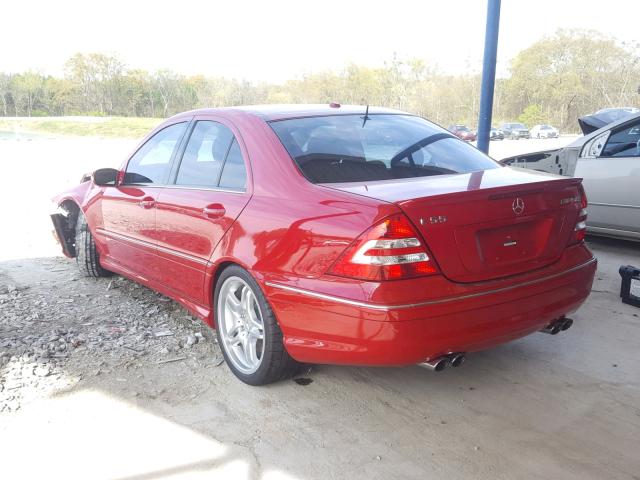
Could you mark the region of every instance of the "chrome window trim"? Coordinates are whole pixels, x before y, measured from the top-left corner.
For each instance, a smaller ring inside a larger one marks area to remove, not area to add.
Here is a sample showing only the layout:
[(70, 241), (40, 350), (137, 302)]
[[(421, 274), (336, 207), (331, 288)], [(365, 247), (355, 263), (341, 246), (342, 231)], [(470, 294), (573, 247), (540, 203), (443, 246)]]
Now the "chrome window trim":
[(165, 247), (149, 242), (133, 238), (128, 236), (98, 228), (97, 228), (95, 233), (118, 240), (120, 240), (143, 246), (149, 248), (154, 248), (171, 255), (179, 257), (207, 266), (209, 262), (201, 258), (181, 252)]
[(305, 295), (312, 297), (349, 305), (376, 310), (388, 311), (402, 309), (412, 308), (445, 303), (499, 293), (544, 282), (575, 271), (583, 268), (597, 261), (593, 256), (589, 261), (573, 267), (562, 272), (521, 283), (487, 291), (453, 297), (416, 303), (395, 305), (386, 305), (376, 304), (348, 299), (302, 289), (268, 281), (265, 282), (265, 285), (275, 288)]
[(209, 187), (201, 186), (203, 187), (195, 186), (188, 186), (173, 184), (165, 185), (165, 188), (174, 189), (196, 190), (201, 191), (211, 191), (227, 193), (238, 194), (246, 194), (246, 189), (242, 190), (236, 189), (232, 189), (217, 187)]
[(156, 183), (120, 183), (122, 184), (114, 185), (109, 185), (109, 187), (113, 187), (117, 188), (124, 187), (128, 187), (135, 186), (149, 188), (163, 188), (167, 185), (166, 184)]

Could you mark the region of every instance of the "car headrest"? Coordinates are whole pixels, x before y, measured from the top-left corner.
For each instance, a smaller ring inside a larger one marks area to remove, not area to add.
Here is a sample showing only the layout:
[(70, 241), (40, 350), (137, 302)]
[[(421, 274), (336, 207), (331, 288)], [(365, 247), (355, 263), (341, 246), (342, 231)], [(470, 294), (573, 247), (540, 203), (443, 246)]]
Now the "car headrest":
[(338, 132), (317, 134), (312, 136), (307, 143), (306, 154), (339, 154), (357, 158), (358, 160), (365, 161), (364, 154), (364, 150), (361, 141), (356, 137), (346, 132)]

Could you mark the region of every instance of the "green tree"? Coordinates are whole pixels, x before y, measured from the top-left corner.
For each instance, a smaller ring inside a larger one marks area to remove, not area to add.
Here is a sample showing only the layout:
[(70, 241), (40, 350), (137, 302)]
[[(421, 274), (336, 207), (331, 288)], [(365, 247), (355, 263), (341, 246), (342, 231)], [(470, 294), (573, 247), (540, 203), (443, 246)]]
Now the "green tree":
[(69, 80), (64, 78), (47, 77), (44, 82), (43, 89), (43, 108), (51, 115), (67, 115), (74, 113), (73, 108), (78, 92), (77, 86)]
[(506, 81), (505, 90), (506, 103), (504, 113), (515, 118), (529, 105), (539, 105), (545, 122), (558, 125), (565, 129), (577, 129), (576, 118), (604, 107), (627, 106), (637, 102), (634, 90), (638, 87), (633, 80), (640, 77), (640, 64), (637, 44), (625, 45), (617, 44), (615, 40), (593, 31), (561, 30), (554, 35), (543, 39), (518, 54), (511, 63), (510, 78)]
[(545, 117), (540, 106), (536, 104), (531, 104), (526, 107), (518, 118), (519, 121), (531, 128), (536, 125), (544, 122)]
[(37, 73), (29, 71), (25, 73), (13, 76), (11, 80), (11, 86), (15, 103), (16, 116), (22, 113), (30, 117), (37, 106), (43, 95), (44, 77)]
[(2, 115), (7, 117), (8, 113), (9, 101), (11, 93), (11, 76), (4, 73), (0, 73), (0, 101), (2, 108)]
[(79, 109), (88, 113), (111, 114), (117, 113), (118, 102), (122, 100), (122, 79), (125, 69), (123, 63), (116, 57), (98, 53), (84, 54), (78, 53), (69, 59), (65, 65), (66, 77), (79, 87)]

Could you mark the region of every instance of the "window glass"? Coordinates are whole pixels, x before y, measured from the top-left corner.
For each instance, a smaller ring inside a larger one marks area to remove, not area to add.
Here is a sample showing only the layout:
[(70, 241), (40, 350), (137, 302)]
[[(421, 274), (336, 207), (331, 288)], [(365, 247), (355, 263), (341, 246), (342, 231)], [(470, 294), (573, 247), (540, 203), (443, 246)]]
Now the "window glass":
[(244, 161), (237, 140), (234, 139), (225, 162), (219, 185), (222, 188), (226, 188), (236, 190), (244, 190), (246, 186), (246, 171)]
[(185, 131), (187, 124), (183, 122), (169, 126), (158, 132), (141, 147), (131, 158), (128, 163), (124, 180), (125, 184), (161, 184), (165, 182), (173, 152)]
[(638, 122), (626, 126), (618, 131), (612, 132), (600, 156), (603, 157), (640, 157), (640, 122)]
[(176, 181), (176, 185), (191, 186), (216, 187), (233, 135), (229, 128), (217, 122), (209, 121), (198, 121), (191, 134), (181, 161)]
[(362, 115), (340, 115), (275, 121), (270, 124), (305, 176), (313, 183), (335, 183), (369, 181), (462, 173), (500, 167), (497, 163), (476, 149), (437, 126), (421, 118), (407, 115), (372, 114), (365, 123)]

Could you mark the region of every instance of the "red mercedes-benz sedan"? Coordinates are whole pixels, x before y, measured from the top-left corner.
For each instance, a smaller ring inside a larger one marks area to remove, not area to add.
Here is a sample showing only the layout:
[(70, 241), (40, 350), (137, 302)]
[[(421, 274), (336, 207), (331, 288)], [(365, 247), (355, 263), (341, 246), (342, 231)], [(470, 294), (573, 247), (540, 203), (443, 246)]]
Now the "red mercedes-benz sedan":
[(393, 110), (332, 104), (325, 106), (270, 106), (196, 110), (173, 116), (150, 133), (119, 169), (101, 169), (84, 178), (81, 184), (55, 198), (62, 212), (51, 216), (63, 250), (88, 275), (101, 276), (116, 272), (172, 297), (215, 329), (228, 366), (239, 379), (255, 386), (290, 376), (301, 362), (381, 366), (423, 364), (437, 370), (462, 363), (466, 355), (540, 330), (555, 333), (572, 325), (566, 315), (578, 308), (589, 294), (597, 262), (584, 243), (586, 202), (581, 180), (502, 166), (445, 130), (417, 116)]

